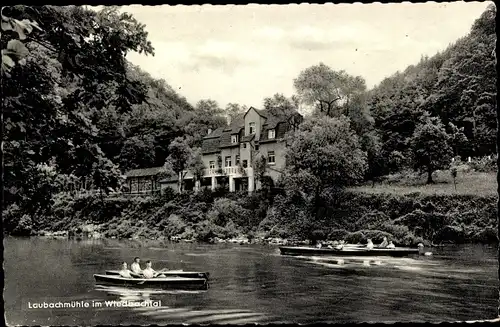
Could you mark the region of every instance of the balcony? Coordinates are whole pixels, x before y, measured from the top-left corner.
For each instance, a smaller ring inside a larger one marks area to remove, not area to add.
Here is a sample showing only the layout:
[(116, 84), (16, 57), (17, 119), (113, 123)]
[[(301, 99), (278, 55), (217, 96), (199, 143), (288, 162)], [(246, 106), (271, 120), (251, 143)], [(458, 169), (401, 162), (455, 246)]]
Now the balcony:
[(253, 174), (253, 168), (250, 167), (246, 168), (242, 168), (238, 166), (232, 166), (228, 167), (223, 167), (222, 170), (222, 174), (219, 168), (213, 168), (205, 169), (205, 172), (204, 177), (223, 176), (241, 177), (248, 176), (252, 176)]

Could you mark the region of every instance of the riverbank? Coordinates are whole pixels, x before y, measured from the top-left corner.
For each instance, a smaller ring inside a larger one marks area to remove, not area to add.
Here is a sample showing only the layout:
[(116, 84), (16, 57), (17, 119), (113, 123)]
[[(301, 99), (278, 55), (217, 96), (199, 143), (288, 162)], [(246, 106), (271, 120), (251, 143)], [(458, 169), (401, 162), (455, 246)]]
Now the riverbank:
[[(170, 193), (161, 196), (133, 197), (102, 197), (90, 194), (75, 198), (65, 194), (57, 194), (50, 213), (36, 217), (24, 216), (19, 208), (10, 208), (4, 215), (7, 225), (17, 224), (10, 234), (15, 235), (44, 235), (48, 237), (75, 237), (174, 240), (220, 243), (225, 242), (245, 244), (255, 242), (284, 244), (304, 239), (303, 235), (295, 235), (291, 227), (296, 221), (291, 217), (275, 217), (276, 207), (284, 204), (279, 195), (274, 196), (264, 192), (257, 192), (251, 195), (244, 193), (230, 193), (205, 191), (196, 194), (190, 193), (178, 195)], [(497, 196), (493, 194), (452, 194), (421, 192), (400, 193), (388, 192), (367, 192), (361, 188), (354, 188), (337, 196), (322, 208), (324, 216), (315, 226), (309, 237), (312, 241), (343, 239), (350, 243), (363, 243), (369, 238), (378, 243), (385, 235), (399, 246), (413, 246), (421, 242), (427, 245), (447, 243), (496, 243)]]

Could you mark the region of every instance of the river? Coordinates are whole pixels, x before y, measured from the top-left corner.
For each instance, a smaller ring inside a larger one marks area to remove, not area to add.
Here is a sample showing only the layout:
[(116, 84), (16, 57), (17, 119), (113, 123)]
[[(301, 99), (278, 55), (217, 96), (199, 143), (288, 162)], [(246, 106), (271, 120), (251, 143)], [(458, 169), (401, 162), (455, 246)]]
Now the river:
[[(277, 247), (264, 245), (205, 244), (175, 243), (163, 245), (153, 241), (111, 240), (63, 240), (36, 238), (5, 238), (4, 242), (5, 298), (6, 321), (11, 325), (109, 325), (128, 324), (234, 324), (287, 322), (292, 323), (390, 321), (446, 321), (488, 319), (496, 317), (498, 302), (498, 264), (496, 247), (478, 245), (454, 246), (432, 249), (434, 256), (411, 258), (343, 258), (343, 262), (333, 258), (281, 256)], [(210, 288), (206, 291), (166, 291), (150, 289), (140, 290), (128, 288), (96, 285), (92, 275), (108, 269), (118, 269), (121, 261), (131, 262), (134, 256), (152, 260), (157, 268), (210, 271)], [(110, 300), (155, 301), (160, 307), (93, 307), (93, 303), (103, 303)], [(56, 303), (57, 301), (87, 303), (90, 307), (72, 308), (32, 309), (34, 303)]]

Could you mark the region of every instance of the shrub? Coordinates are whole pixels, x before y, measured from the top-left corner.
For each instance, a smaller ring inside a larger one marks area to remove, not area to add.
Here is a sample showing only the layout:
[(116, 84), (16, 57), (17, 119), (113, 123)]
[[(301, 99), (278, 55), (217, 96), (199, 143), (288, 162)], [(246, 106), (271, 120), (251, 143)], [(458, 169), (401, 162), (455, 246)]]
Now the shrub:
[(361, 231), (356, 231), (358, 232), (352, 232), (348, 233), (345, 237), (345, 241), (348, 243), (358, 244), (359, 243), (360, 243), (367, 238), (365, 236)]
[(162, 227), (164, 226), (164, 232), (168, 237), (173, 236), (181, 234), (184, 232), (187, 226), (185, 222), (178, 216), (174, 214), (171, 214), (166, 220), (166, 221)]
[(464, 229), (458, 226), (454, 226), (448, 225), (442, 228), (438, 231), (436, 233), (434, 237), (434, 241), (437, 242), (445, 242), (464, 243), (465, 241), (465, 233)]
[(210, 242), (212, 240), (216, 237), (220, 238), (224, 238), (224, 231), (221, 227), (214, 224), (213, 222), (209, 221), (203, 221), (198, 224), (197, 224), (195, 229), (196, 233), (196, 236), (195, 236), (198, 241), (206, 242)]
[(331, 240), (344, 240), (349, 232), (344, 229), (333, 229), (329, 232), (328, 237), (328, 239)]
[(33, 222), (31, 216), (24, 214), (19, 220), (19, 221), (12, 234), (18, 236), (29, 236), (33, 234)]
[(468, 164), (472, 169), (478, 172), (496, 172), (497, 170), (497, 156), (495, 155), (491, 155), (493, 156), (485, 156), (480, 158), (476, 158), (472, 160)]

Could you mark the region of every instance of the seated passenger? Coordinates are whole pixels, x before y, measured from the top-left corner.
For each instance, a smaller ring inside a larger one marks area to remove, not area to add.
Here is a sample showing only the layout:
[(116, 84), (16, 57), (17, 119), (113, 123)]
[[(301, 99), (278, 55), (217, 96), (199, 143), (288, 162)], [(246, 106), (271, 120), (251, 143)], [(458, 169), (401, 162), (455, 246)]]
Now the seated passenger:
[(122, 277), (127, 278), (131, 278), (130, 270), (129, 270), (126, 262), (123, 262), (122, 265), (120, 272), (119, 270), (119, 275)]
[(384, 248), (388, 246), (388, 244), (387, 237), (383, 237), (383, 241), (382, 242), (379, 246), (380, 248)]
[(140, 259), (141, 258), (138, 257), (134, 258), (134, 262), (131, 265), (131, 271), (135, 274), (141, 274), (142, 272), (142, 270), (140, 266)]
[(391, 240), (387, 246), (388, 249), (395, 249), (395, 246)]
[(146, 264), (146, 268), (142, 271), (144, 278), (150, 278), (161, 277), (165, 277), (165, 275), (161, 274), (162, 273), (156, 271), (152, 268), (152, 264), (151, 261), (147, 261)]
[(318, 242), (316, 247), (319, 249), (321, 249), (322, 245), (321, 242)]
[(368, 249), (370, 250), (374, 248), (374, 245), (371, 239), (368, 239), (367, 244), (367, 249)]

